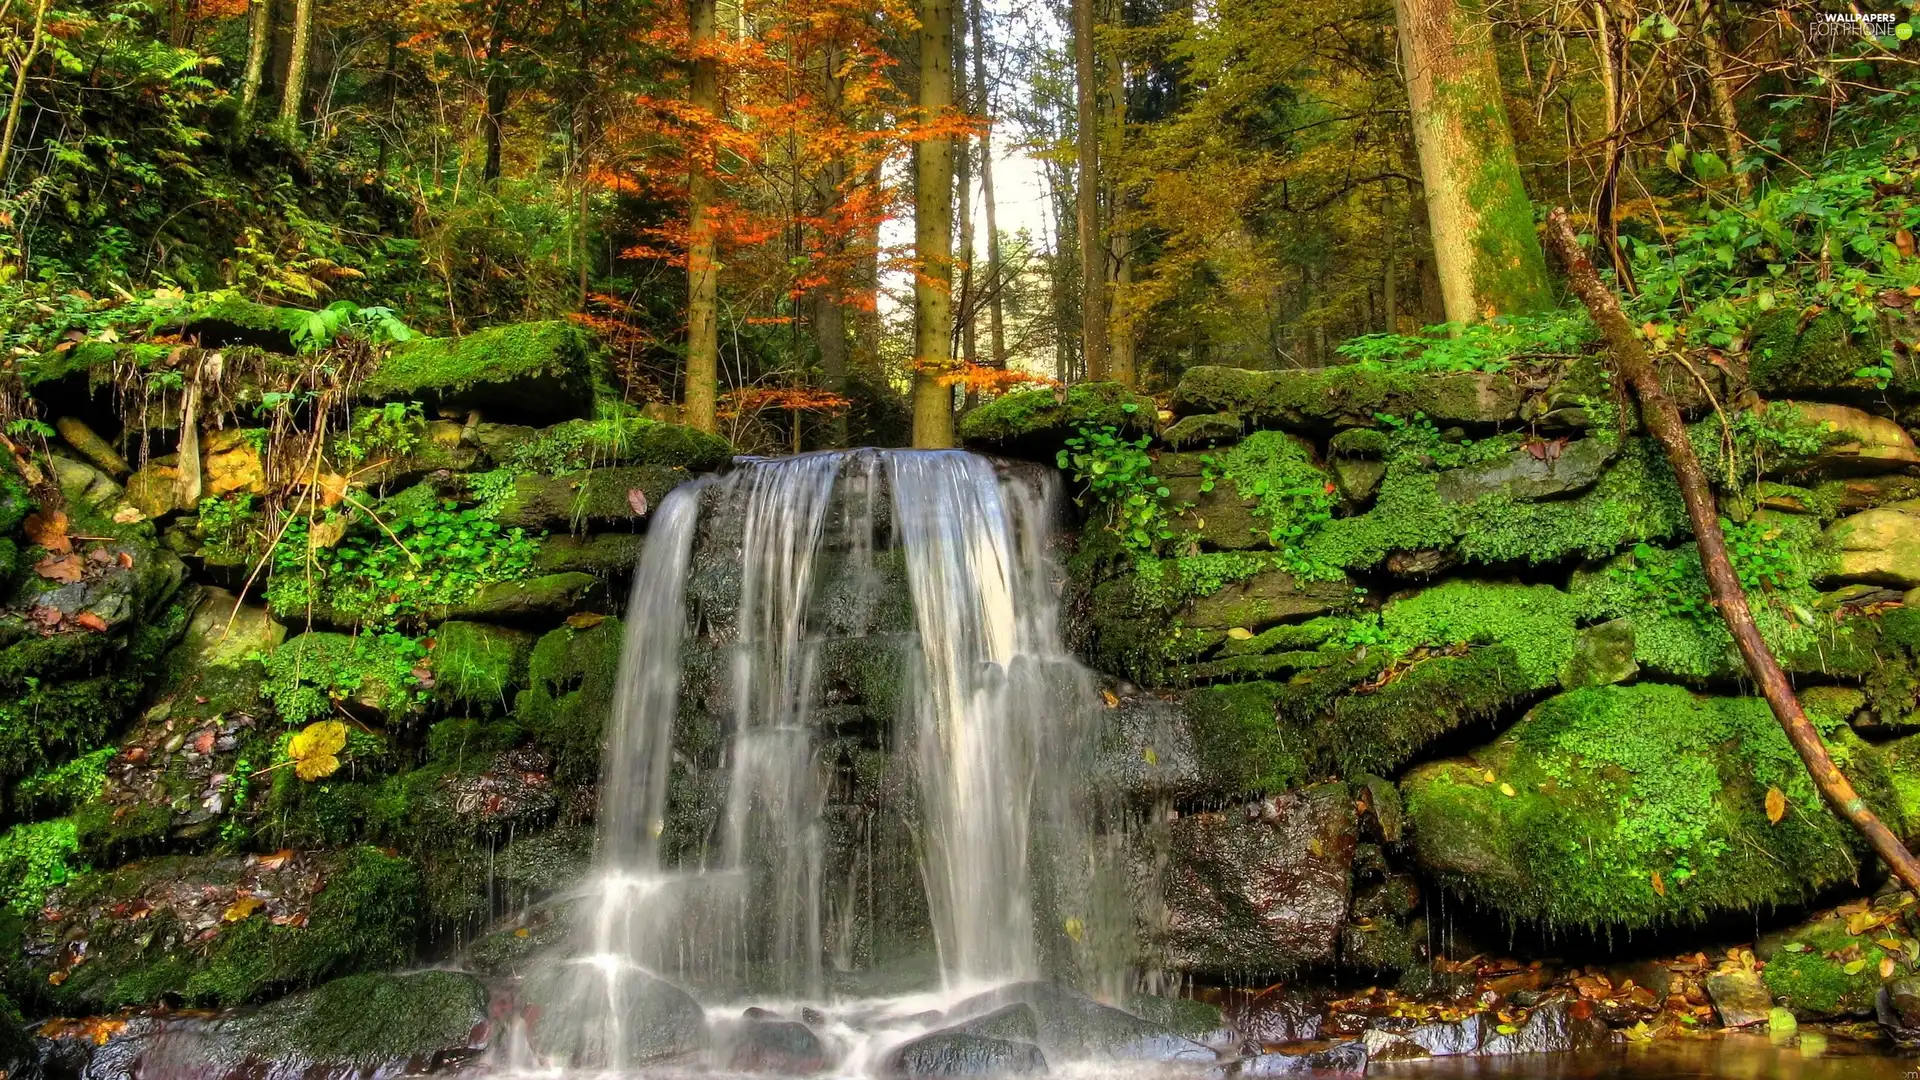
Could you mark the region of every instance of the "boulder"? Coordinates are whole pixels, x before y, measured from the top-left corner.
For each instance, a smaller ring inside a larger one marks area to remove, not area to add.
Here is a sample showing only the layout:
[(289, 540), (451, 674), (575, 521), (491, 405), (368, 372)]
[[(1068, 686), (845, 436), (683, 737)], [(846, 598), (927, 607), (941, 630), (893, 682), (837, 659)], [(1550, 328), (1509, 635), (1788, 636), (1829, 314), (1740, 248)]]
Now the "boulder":
[(540, 549), (533, 562), (534, 571), (544, 574), (578, 571), (604, 576), (624, 575), (632, 572), (637, 565), (645, 542), (644, 534), (632, 532), (608, 532), (584, 536), (564, 535), (550, 536), (540, 542)]
[(1910, 976), (1891, 980), (1881, 987), (1877, 994), (1875, 1003), (1876, 1017), (1884, 1033), (1903, 1049), (1910, 1050), (1920, 1046), (1920, 978)]
[(1576, 494), (1594, 486), (1618, 452), (1619, 442), (1610, 439), (1592, 438), (1563, 442), (1538, 442), (1486, 463), (1440, 472), (1435, 481), (1440, 498), (1456, 503), (1466, 503), (1497, 493), (1517, 501), (1535, 501)]
[(1315, 994), (1303, 987), (1279, 986), (1264, 990), (1235, 1009), (1232, 1014), (1233, 1026), (1255, 1047), (1272, 1046), (1311, 1041), (1319, 1038), (1326, 1019), (1325, 1003)]
[(264, 460), (261, 449), (268, 434), (264, 429), (231, 428), (207, 433), (202, 444), (203, 466), (203, 496), (219, 497), (231, 494), (263, 494), (267, 489)]
[(1367, 1073), (1368, 1053), (1363, 1042), (1356, 1040), (1325, 1047), (1258, 1054), (1244, 1059), (1240, 1062), (1234, 1075), (1241, 1077), (1257, 1077), (1305, 1074), (1312, 1076), (1363, 1076)]
[(1231, 413), (1210, 413), (1188, 416), (1167, 427), (1161, 434), (1161, 441), (1177, 450), (1193, 447), (1206, 447), (1218, 442), (1228, 442), (1239, 438), (1243, 433), (1243, 426), (1239, 417)]
[[(576, 958), (551, 962), (522, 981), (521, 1001), (539, 1011), (530, 1017), (528, 1036), (531, 1049), (543, 1058), (576, 1067), (604, 1067), (617, 1064), (636, 1065), (679, 1059), (702, 1049), (709, 1039), (705, 1012), (698, 1002), (677, 986), (634, 969), (621, 972), (616, 995), (609, 992), (606, 973), (597, 965)], [(617, 1001), (617, 1016), (610, 1012), (609, 1000)]]
[(1187, 368), (1175, 390), (1173, 410), (1178, 417), (1215, 413), (1235, 414), (1251, 424), (1313, 430), (1376, 425), (1378, 413), (1405, 418), (1421, 412), (1433, 422), (1490, 425), (1516, 420), (1526, 394), (1508, 375), (1495, 373), (1413, 373), (1356, 365), (1264, 371), (1214, 366)]
[(1750, 969), (1734, 969), (1712, 973), (1705, 979), (1705, 987), (1723, 1026), (1729, 1028), (1741, 1028), (1767, 1021), (1773, 1006), (1772, 995), (1758, 972)]
[(1864, 582), (1906, 589), (1920, 587), (1920, 499), (1899, 502), (1865, 511), (1836, 521), (1825, 530), (1824, 541), (1836, 554), (1828, 577), (1833, 580)]
[(459, 409), (476, 408), (503, 415), (551, 421), (584, 415), (591, 409), (597, 354), (586, 331), (567, 320), (500, 325), (455, 338), (418, 338), (395, 345), (357, 389), (363, 400), (421, 401), (431, 406)]
[(1153, 909), (1155, 897), (1165, 913), (1153, 924), (1140, 927), (1149, 956), (1170, 970), (1216, 974), (1277, 975), (1335, 960), (1340, 933), (1348, 915), (1357, 823), (1352, 800), (1344, 784), (1328, 784), (1254, 801), (1230, 810), (1180, 815), (1162, 852), (1146, 837), (1136, 841), (1134, 880), (1137, 911)]
[(942, 1030), (919, 1037), (887, 1052), (882, 1068), (886, 1075), (898, 1077), (1032, 1075), (1048, 1072), (1046, 1057), (1038, 1046), (966, 1033)]
[[(369, 974), (347, 977), (274, 1002), (254, 1012), (218, 1021), (206, 1046), (214, 1060), (231, 1067), (233, 1076), (249, 1075), (246, 1065), (318, 1076), (353, 1067), (362, 1075), (396, 1075), (443, 1071), (480, 1056), (490, 1044), (487, 989), (473, 976), (453, 971), (436, 970), (399, 974)], [(165, 1053), (165, 1040), (156, 1040), (155, 1052)]]
[(592, 420), (569, 420), (544, 428), (508, 424), (482, 423), (472, 428), (471, 439), (497, 466), (521, 471), (564, 472), (617, 465), (650, 465), (681, 468), (697, 473), (714, 471), (727, 464), (733, 453), (731, 445), (721, 436), (679, 424), (661, 422), (636, 415)]
[(523, 581), (496, 582), (482, 587), (466, 600), (438, 606), (430, 612), (431, 617), (440, 620), (468, 620), (519, 623), (556, 623), (570, 612), (579, 611), (597, 597), (603, 587), (601, 581), (588, 573), (569, 572), (547, 575)]
[(510, 708), (513, 689), (524, 683), (526, 664), (535, 640), (530, 633), (489, 624), (456, 620), (443, 623), (435, 629), (431, 663), (437, 693), (457, 703), (496, 710)]
[(614, 526), (630, 529), (646, 520), (652, 508), (657, 507), (668, 491), (690, 477), (686, 470), (670, 466), (644, 465), (611, 467), (561, 475), (522, 474), (513, 477), (513, 488), (500, 503), (495, 518), (503, 526), (533, 529), (603, 529)]
[(1193, 599), (1185, 608), (1185, 622), (1194, 627), (1240, 628), (1255, 631), (1280, 623), (1305, 619), (1342, 609), (1351, 598), (1351, 588), (1346, 581), (1303, 581), (1284, 570), (1272, 569), (1224, 587), (1209, 595)]
[(1157, 406), (1152, 399), (1113, 382), (1079, 383), (1064, 389), (1036, 389), (1011, 391), (961, 417), (957, 432), (966, 447), (1015, 452), (1034, 460), (1047, 460), (1080, 430), (1112, 427), (1125, 437), (1151, 436), (1158, 428)]
[(748, 1017), (716, 1033), (716, 1038), (724, 1043), (727, 1068), (732, 1071), (747, 1073), (775, 1073), (783, 1075), (806, 1075), (822, 1071), (828, 1064), (827, 1049), (816, 1034), (804, 1023), (765, 1017)]
[(1568, 689), (1590, 686), (1609, 685), (1629, 681), (1639, 673), (1639, 667), (1635, 658), (1636, 640), (1633, 621), (1624, 617), (1582, 629), (1575, 634), (1573, 654), (1560, 673), (1560, 684)]
[(112, 479), (121, 479), (127, 476), (131, 470), (124, 458), (104, 439), (85, 423), (77, 418), (64, 416), (56, 420), (55, 427), (64, 441)]
[(1611, 1037), (1607, 1024), (1581, 1003), (1550, 1001), (1533, 1008), (1513, 1032), (1502, 1032), (1496, 1028), (1487, 1034), (1478, 1052), (1481, 1056), (1542, 1053), (1574, 1053), (1599, 1049), (1609, 1044)]
[[(1052, 1061), (1110, 1059), (1169, 1062), (1213, 1062), (1217, 1056), (1213, 1050), (1124, 1011), (1103, 1005), (1059, 983), (1043, 981), (1012, 983), (962, 1001), (951, 1009), (950, 1016), (978, 1020), (1016, 1004), (1028, 1005), (1037, 1030), (1037, 1043)], [(1008, 1016), (999, 1023), (1025, 1022)]]
[(1893, 907), (1871, 908), (1861, 905), (1849, 915), (1830, 913), (1762, 937), (1755, 945), (1755, 954), (1766, 962), (1763, 974), (1764, 988), (1777, 1004), (1803, 1020), (1819, 1020), (1872, 1015), (1877, 994), (1887, 977), (1882, 974), (1883, 961), (1890, 959), (1904, 967), (1905, 958), (1902, 947), (1887, 948), (1880, 941), (1898, 942), (1905, 934), (1888, 932), (1897, 924), (1899, 909)]

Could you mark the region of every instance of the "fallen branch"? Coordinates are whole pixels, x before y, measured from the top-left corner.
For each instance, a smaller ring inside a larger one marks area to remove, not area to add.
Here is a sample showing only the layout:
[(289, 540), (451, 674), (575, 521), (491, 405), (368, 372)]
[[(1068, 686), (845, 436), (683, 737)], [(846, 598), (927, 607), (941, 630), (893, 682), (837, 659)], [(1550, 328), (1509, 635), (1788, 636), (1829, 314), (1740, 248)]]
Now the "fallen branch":
[(1549, 217), (1546, 238), (1561, 258), (1573, 290), (1588, 309), (1613, 355), (1617, 372), (1639, 400), (1644, 425), (1662, 447), (1673, 470), (1689, 514), (1714, 606), (1720, 611), (1749, 672), (1827, 801), (1865, 837), (1871, 847), (1908, 889), (1920, 894), (1920, 862), (1867, 806), (1837, 766), (1806, 715), (1779, 664), (1758, 629), (1729, 557), (1714, 497), (1688, 436), (1680, 413), (1660, 381), (1657, 369), (1626, 317), (1614, 292), (1604, 283), (1576, 237), (1564, 208), (1556, 208)]

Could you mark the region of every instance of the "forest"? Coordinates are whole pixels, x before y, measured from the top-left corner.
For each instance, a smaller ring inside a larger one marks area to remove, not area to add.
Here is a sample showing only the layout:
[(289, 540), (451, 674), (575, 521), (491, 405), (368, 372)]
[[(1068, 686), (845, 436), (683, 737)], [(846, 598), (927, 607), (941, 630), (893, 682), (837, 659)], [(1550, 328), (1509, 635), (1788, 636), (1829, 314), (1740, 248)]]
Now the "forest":
[(1214, 1077), (1365, 1073), (1372, 1064), (1563, 1053), (1608, 1075), (1906, 1076), (1920, 1027), (1920, 42), (1916, 0), (1044, 0), (0, 0), (0, 1078), (797, 1075), (920, 1077), (1162, 1066)]

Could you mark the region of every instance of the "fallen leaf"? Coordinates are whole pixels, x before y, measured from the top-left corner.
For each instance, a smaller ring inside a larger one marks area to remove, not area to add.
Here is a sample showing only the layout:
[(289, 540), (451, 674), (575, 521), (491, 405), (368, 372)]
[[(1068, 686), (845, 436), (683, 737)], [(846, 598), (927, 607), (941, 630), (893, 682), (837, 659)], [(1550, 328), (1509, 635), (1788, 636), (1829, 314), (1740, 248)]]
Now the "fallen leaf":
[(242, 895), (236, 899), (224, 909), (221, 917), (224, 922), (238, 922), (247, 918), (264, 905), (260, 898), (250, 895)]
[(48, 977), (48, 982), (52, 985), (57, 987), (63, 984), (67, 980), (68, 972), (64, 971), (54, 971)]
[(646, 516), (649, 508), (647, 497), (642, 489), (634, 488), (628, 490), (627, 497), (628, 504), (636, 516)]
[(268, 870), (278, 870), (294, 855), (291, 848), (283, 848), (270, 855), (259, 856), (256, 863), (260, 868)]
[(129, 552), (122, 550), (117, 555), (117, 564), (122, 569), (131, 569), (134, 564), (134, 560), (132, 556)]
[(529, 929), (525, 927), (519, 927), (514, 932), (514, 936), (523, 939), (528, 937), (530, 933)]
[(107, 631), (109, 627), (105, 620), (97, 614), (91, 611), (83, 611), (74, 617), (73, 622), (87, 630), (98, 633)]
[(1084, 923), (1077, 917), (1070, 917), (1065, 920), (1063, 928), (1070, 939), (1077, 943), (1081, 941), (1084, 931)]
[(1849, 975), (1853, 975), (1857, 974), (1865, 968), (1867, 961), (1864, 957), (1850, 962), (1844, 965), (1842, 969), (1844, 974)]
[(1880, 939), (1875, 940), (1874, 944), (1886, 950), (1893, 952), (1897, 952), (1901, 951), (1902, 947), (1901, 943), (1898, 939), (1890, 937), (1885, 937)]
[(1654, 870), (1651, 875), (1651, 883), (1655, 893), (1663, 898), (1666, 894), (1666, 889), (1661, 875), (1658, 870)]
[(1889, 978), (1893, 975), (1895, 968), (1895, 961), (1890, 957), (1883, 957), (1880, 962), (1878, 967), (1880, 978), (1885, 979)]
[(1101, 692), (1103, 700), (1108, 709), (1117, 708), (1120, 704), (1120, 699), (1113, 693), (1109, 690), (1103, 689)]
[(565, 621), (566, 625), (571, 629), (582, 630), (591, 628), (605, 621), (606, 617), (604, 614), (589, 612), (580, 612), (569, 616)]
[(346, 725), (338, 721), (321, 721), (309, 725), (290, 740), (287, 747), (288, 756), (295, 762), (295, 773), (303, 781), (313, 781), (333, 774), (341, 766), (337, 754), (345, 745), (348, 731)]
[(68, 584), (80, 581), (84, 575), (84, 564), (77, 556), (70, 554), (63, 555), (49, 555), (36, 563), (34, 569), (41, 577)]
[(1227, 630), (1227, 637), (1232, 640), (1240, 641), (1249, 640), (1255, 636), (1251, 630), (1243, 627), (1234, 627)]
[(1903, 257), (1913, 257), (1916, 252), (1916, 243), (1914, 235), (1909, 229), (1901, 228), (1893, 235), (1896, 248)]
[(68, 518), (64, 512), (57, 510), (37, 512), (28, 516), (23, 524), (23, 531), (30, 542), (45, 549), (51, 554), (66, 554), (72, 550), (71, 541), (68, 535)]
[(1783, 792), (1776, 787), (1770, 787), (1765, 796), (1765, 808), (1767, 818), (1771, 824), (1776, 824), (1783, 819), (1786, 809), (1786, 801)]
[(1496, 781), (1496, 776), (1494, 772), (1489, 770), (1483, 772), (1483, 779), (1485, 783), (1491, 784)]

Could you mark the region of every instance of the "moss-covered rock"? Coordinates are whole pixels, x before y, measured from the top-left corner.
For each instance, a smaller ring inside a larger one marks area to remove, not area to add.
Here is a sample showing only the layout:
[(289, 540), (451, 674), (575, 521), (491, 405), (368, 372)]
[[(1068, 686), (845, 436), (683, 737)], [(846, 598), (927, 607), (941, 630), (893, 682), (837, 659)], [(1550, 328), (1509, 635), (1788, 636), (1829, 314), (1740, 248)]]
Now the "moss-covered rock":
[(430, 617), (449, 620), (478, 620), (552, 625), (571, 612), (580, 610), (599, 597), (603, 587), (600, 579), (588, 573), (574, 571), (545, 575), (527, 580), (498, 582), (481, 587), (471, 597), (456, 603), (436, 606), (430, 610)]
[(221, 1057), (239, 1061), (272, 1061), (282, 1068), (296, 1062), (310, 1069), (356, 1067), (384, 1070), (431, 1067), (455, 1063), (485, 1048), (489, 1029), (487, 988), (472, 976), (456, 971), (433, 970), (399, 974), (368, 974), (349, 976), (274, 1002), (257, 1011), (222, 1021), (212, 1050)]
[(732, 456), (732, 447), (723, 437), (683, 425), (657, 421), (638, 416), (617, 416), (593, 420), (570, 420), (545, 428), (486, 423), (475, 426), (471, 437), (496, 465), (504, 468), (558, 474), (611, 465), (651, 465), (682, 468), (694, 472), (709, 472), (724, 466)]
[(498, 712), (510, 708), (513, 689), (522, 683), (534, 639), (530, 633), (482, 623), (449, 620), (436, 628), (433, 635), (435, 642), (431, 655), (436, 691), (455, 703)]
[(1767, 964), (1761, 976), (1779, 1005), (1790, 1010), (1797, 1018), (1818, 1020), (1872, 1015), (1875, 997), (1885, 978), (1881, 970), (1882, 961), (1890, 958), (1900, 965), (1907, 960), (1898, 909), (1885, 908), (1877, 910), (1861, 902), (1850, 915), (1829, 914), (1763, 937), (1754, 950)]
[(637, 526), (671, 489), (690, 478), (690, 473), (677, 467), (647, 465), (603, 468), (565, 475), (524, 474), (512, 477), (512, 489), (498, 504), (494, 517), (501, 525), (566, 530)]
[(1803, 322), (1798, 308), (1781, 308), (1756, 318), (1748, 336), (1749, 379), (1754, 389), (1767, 396), (1805, 396), (1818, 398), (1840, 392), (1869, 396), (1878, 389), (1874, 380), (1856, 375), (1861, 369), (1880, 365), (1880, 342), (1859, 337), (1852, 329), (1850, 319), (1838, 312), (1826, 312)]
[(534, 572), (541, 574), (583, 572), (605, 577), (631, 573), (636, 567), (645, 543), (644, 534), (621, 532), (589, 534), (585, 536), (563, 535), (551, 536), (542, 541), (533, 564)]
[(1181, 416), (1222, 413), (1235, 415), (1256, 426), (1277, 426), (1310, 430), (1376, 425), (1379, 413), (1405, 418), (1420, 414), (1437, 423), (1497, 424), (1517, 420), (1526, 393), (1507, 375), (1496, 373), (1410, 373), (1360, 365), (1263, 371), (1205, 365), (1188, 369), (1175, 390), (1174, 411)]
[(358, 388), (362, 397), (371, 400), (417, 400), (446, 406), (479, 408), (505, 415), (556, 420), (584, 415), (591, 410), (594, 378), (598, 357), (585, 331), (571, 322), (560, 320), (496, 326), (456, 338), (418, 338), (395, 346)]
[(1134, 393), (1119, 383), (1079, 383), (1062, 391), (1051, 389), (1012, 391), (964, 415), (959, 422), (958, 433), (967, 446), (1015, 453), (1038, 460), (1048, 460), (1078, 429), (1112, 427), (1125, 436), (1152, 435), (1158, 428), (1157, 407), (1151, 398)]
[[(1800, 901), (1856, 872), (1858, 839), (1828, 811), (1763, 700), (1699, 697), (1675, 686), (1645, 684), (1575, 690), (1547, 700), (1495, 742), (1459, 759), (1421, 766), (1402, 782), (1420, 864), (1447, 886), (1513, 920), (1551, 925), (1638, 929)], [(1827, 723), (1823, 736), (1868, 801), (1900, 828), (1905, 821), (1884, 756), (1839, 725)], [(1766, 795), (1774, 787), (1785, 793), (1787, 813), (1777, 824), (1767, 821)]]
[(622, 624), (617, 620), (609, 619), (587, 628), (561, 627), (538, 639), (528, 664), (528, 685), (515, 699), (515, 718), (556, 754), (559, 777), (583, 782), (597, 776), (601, 730), (611, 715), (622, 649)]
[(1231, 413), (1208, 413), (1184, 417), (1166, 428), (1161, 434), (1162, 442), (1178, 451), (1194, 447), (1206, 447), (1239, 439), (1243, 433), (1243, 424), (1239, 416)]

